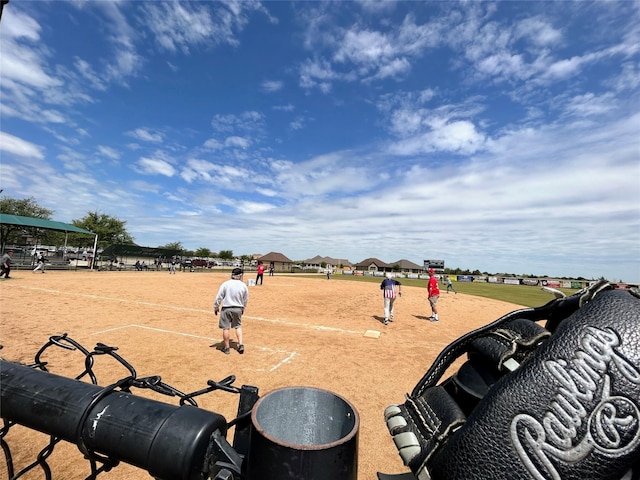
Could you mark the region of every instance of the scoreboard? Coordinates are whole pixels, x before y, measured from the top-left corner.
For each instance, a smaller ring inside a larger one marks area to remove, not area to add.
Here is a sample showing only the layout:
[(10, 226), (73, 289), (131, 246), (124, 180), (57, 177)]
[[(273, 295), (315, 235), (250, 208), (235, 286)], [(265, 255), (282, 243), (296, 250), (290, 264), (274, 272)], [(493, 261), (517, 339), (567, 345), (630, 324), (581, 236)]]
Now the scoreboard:
[(424, 260), (424, 269), (444, 270), (445, 261), (443, 260)]

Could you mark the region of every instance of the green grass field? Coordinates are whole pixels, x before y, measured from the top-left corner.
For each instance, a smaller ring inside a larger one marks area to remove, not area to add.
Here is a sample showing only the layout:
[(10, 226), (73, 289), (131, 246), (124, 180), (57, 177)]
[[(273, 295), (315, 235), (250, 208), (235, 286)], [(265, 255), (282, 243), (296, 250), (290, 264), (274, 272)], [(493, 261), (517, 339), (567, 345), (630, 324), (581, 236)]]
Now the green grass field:
[[(554, 298), (551, 294), (542, 290), (540, 286), (510, 285), (481, 282), (453, 282), (454, 288), (460, 293), (499, 300), (527, 307), (534, 307), (543, 305)], [(331, 276), (331, 281), (347, 281), (366, 282), (380, 284), (382, 277), (361, 276), (343, 275), (339, 273)], [(421, 287), (426, 289), (426, 279), (401, 279), (402, 285)], [(440, 282), (441, 295), (454, 295), (454, 292), (446, 294), (446, 286)], [(568, 296), (576, 292), (577, 290), (559, 288)], [(316, 275), (303, 275), (311, 278), (326, 279), (324, 275), (320, 276)], [(295, 274), (295, 276), (300, 276), (303, 274)]]

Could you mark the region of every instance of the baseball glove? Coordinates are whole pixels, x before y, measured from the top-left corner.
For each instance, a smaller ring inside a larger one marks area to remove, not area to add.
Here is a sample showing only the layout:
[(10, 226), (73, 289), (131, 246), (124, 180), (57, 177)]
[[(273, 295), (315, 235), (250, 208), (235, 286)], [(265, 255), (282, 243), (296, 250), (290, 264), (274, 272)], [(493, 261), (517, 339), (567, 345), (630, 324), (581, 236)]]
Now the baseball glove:
[[(384, 410), (386, 424), (402, 459), (412, 472), (398, 475), (378, 474), (379, 479), (397, 478), (427, 480), (561, 480), (634, 480), (640, 478), (640, 290), (617, 290), (603, 280), (566, 298), (556, 290), (557, 298), (540, 307), (514, 311), (486, 326), (465, 335), (445, 348), (402, 405), (393, 405)], [(464, 354), (467, 359), (454, 374), (440, 382), (447, 369)]]

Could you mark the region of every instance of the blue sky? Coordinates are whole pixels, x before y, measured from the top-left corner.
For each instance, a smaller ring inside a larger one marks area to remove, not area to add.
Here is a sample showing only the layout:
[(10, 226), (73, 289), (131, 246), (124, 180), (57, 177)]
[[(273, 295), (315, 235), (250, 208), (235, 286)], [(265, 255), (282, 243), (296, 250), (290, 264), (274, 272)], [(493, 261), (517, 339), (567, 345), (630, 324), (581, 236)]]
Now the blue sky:
[(236, 255), (279, 251), (295, 261), (322, 255), (358, 262), (372, 256), (385, 261), (443, 259), (446, 266), (511, 273), (640, 281), (640, 3), (628, 1), (566, 2), (274, 2), (42, 1), (10, 0), (0, 22), (0, 189), (11, 198), (34, 197), (39, 204), (54, 211), (53, 220), (69, 222), (95, 210), (121, 219), (138, 244), (151, 247), (179, 241), (188, 249), (232, 250)]

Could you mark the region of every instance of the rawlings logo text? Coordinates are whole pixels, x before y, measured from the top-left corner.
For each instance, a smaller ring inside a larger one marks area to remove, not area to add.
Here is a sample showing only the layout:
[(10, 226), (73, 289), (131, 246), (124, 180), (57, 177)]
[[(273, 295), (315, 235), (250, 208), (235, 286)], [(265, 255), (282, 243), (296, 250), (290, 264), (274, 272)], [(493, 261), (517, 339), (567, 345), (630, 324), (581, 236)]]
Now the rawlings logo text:
[[(580, 347), (569, 361), (561, 359), (546, 361), (544, 366), (559, 385), (549, 407), (540, 420), (526, 414), (519, 414), (511, 421), (511, 437), (517, 453), (532, 476), (540, 480), (559, 480), (560, 477), (552, 460), (571, 464), (584, 459), (595, 449), (608, 456), (622, 455), (637, 447), (640, 440), (640, 409), (631, 399), (621, 396), (610, 396), (611, 382), (609, 372), (612, 368), (631, 383), (640, 384), (640, 372), (614, 350), (621, 342), (614, 330), (589, 327), (580, 343)], [(579, 432), (584, 432), (582, 438), (578, 438)]]

